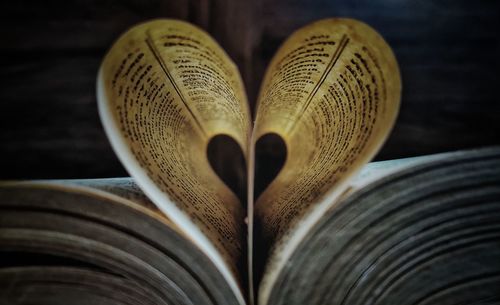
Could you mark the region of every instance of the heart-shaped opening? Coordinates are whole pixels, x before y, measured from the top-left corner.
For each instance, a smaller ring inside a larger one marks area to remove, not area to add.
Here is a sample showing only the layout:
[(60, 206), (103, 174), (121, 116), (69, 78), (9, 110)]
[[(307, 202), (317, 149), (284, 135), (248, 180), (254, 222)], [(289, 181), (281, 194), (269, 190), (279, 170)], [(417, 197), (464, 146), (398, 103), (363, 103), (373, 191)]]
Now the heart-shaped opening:
[[(207, 156), (212, 168), (219, 177), (236, 195), (246, 207), (246, 177), (246, 165), (244, 156), (240, 146), (233, 138), (224, 134), (212, 137), (207, 147)], [(286, 160), (287, 154), (286, 145), (282, 137), (274, 133), (269, 133), (260, 137), (255, 144), (255, 170), (254, 193), (254, 198), (257, 198), (271, 183), (276, 177), (281, 170)]]

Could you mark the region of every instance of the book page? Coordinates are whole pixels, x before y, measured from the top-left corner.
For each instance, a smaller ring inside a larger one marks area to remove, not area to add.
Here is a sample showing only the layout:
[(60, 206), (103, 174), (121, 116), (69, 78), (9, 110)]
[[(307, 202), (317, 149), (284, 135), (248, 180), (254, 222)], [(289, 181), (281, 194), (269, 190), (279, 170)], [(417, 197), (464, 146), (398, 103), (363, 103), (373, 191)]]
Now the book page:
[(350, 179), (348, 185), (344, 191), (335, 201), (341, 201), (364, 188), (368, 185), (384, 177), (389, 176), (395, 173), (417, 165), (421, 163), (426, 163), (441, 159), (443, 155), (450, 154), (448, 153), (439, 153), (437, 154), (427, 155), (396, 159), (371, 162), (362, 167), (357, 174)]
[(360, 173), (360, 179), (380, 177), (337, 201), (321, 218), (301, 241), (280, 272), (273, 286), (267, 304), (279, 305), (356, 304), (462, 304), (469, 303), (458, 292), (476, 290), (471, 283), (476, 283), (491, 295), (497, 294), (500, 283), (498, 276), (491, 285), (485, 285), (494, 265), (500, 270), (500, 231), (491, 228), (498, 228), (500, 219), (500, 147), (490, 147), (391, 161), (376, 162)]
[[(47, 291), (58, 291), (50, 304), (66, 304), (68, 299), (75, 296), (68, 287), (108, 296), (120, 295), (132, 286), (139, 293), (134, 296), (126, 294), (123, 300), (114, 299), (103, 301), (107, 304), (215, 304), (236, 305), (240, 303), (229, 284), (210, 259), (198, 246), (149, 202), (130, 178), (110, 178), (106, 179), (14, 181), (0, 181), (0, 233), (0, 245), (3, 269), (14, 271), (14, 275), (3, 279), (0, 289), (5, 304), (17, 304), (21, 299), (39, 303), (47, 295)], [(127, 283), (122, 289), (107, 278), (104, 282), (91, 282), (96, 285), (93, 289), (79, 271), (88, 271), (111, 275)], [(73, 272), (57, 278), (50, 272), (50, 268), (73, 268)], [(31, 277), (35, 270), (43, 271), (44, 277), (36, 279)], [(89, 300), (86, 304), (100, 304), (104, 302)], [(26, 268), (26, 278), (21, 279), (21, 271)], [(69, 287), (65, 281), (69, 278), (74, 278)], [(54, 283), (66, 286), (61, 289), (54, 287)]]
[(345, 190), (347, 179), (374, 156), (385, 139), (394, 123), (399, 106), (401, 84), (397, 63), (391, 50), (380, 35), (363, 23), (348, 19), (327, 19), (312, 24), (297, 31), (281, 46), (268, 68), (259, 97), (254, 134), (255, 141), (267, 134), (273, 133), (282, 137), (287, 146), (287, 159), (281, 171), (255, 203), (255, 216), (259, 231), (269, 248), (270, 255), (260, 287), (259, 304), (265, 304), (274, 279), (299, 241), (306, 236), (308, 230), (335, 201), (334, 199)]
[(233, 138), (247, 155), (250, 117), (242, 82), (236, 67), (216, 42), (200, 29), (187, 23), (173, 20), (156, 20), (136, 26), (120, 37), (105, 57), (99, 73), (98, 86), (99, 110), (103, 124), (114, 149), (125, 167), (152, 201), (212, 259), (233, 287), (241, 302), (243, 298), (235, 280), (244, 238), (244, 208), (232, 191), (222, 182), (212, 169), (206, 155), (207, 146), (211, 138), (220, 134), (225, 134)]
[(50, 180), (40, 180), (34, 182), (47, 183), (58, 185), (77, 186), (81, 186), (103, 191), (131, 201), (146, 208), (151, 211), (161, 215), (167, 222), (172, 223), (144, 193), (131, 177), (119, 177), (115, 178), (103, 178), (81, 179)]
[(441, 153), (429, 155), (425, 155), (405, 158), (381, 161), (371, 162), (365, 165), (361, 170), (349, 183), (349, 193), (354, 192), (381, 178), (414, 166), (426, 162), (430, 162), (441, 159), (444, 156), (453, 154), (448, 152), (446, 153)]
[(141, 206), (147, 210), (149, 214), (153, 214), (159, 218), (181, 234), (184, 234), (177, 229), (174, 223), (162, 212), (158, 208), (142, 191), (134, 181), (133, 178), (127, 177), (115, 178), (101, 178), (79, 179), (60, 179), (39, 180), (17, 181), (0, 181), (0, 186), (5, 187), (31, 187), (40, 188), (47, 187), (70, 192), (76, 189), (85, 189), (93, 193), (112, 198), (119, 201), (128, 201), (137, 206)]

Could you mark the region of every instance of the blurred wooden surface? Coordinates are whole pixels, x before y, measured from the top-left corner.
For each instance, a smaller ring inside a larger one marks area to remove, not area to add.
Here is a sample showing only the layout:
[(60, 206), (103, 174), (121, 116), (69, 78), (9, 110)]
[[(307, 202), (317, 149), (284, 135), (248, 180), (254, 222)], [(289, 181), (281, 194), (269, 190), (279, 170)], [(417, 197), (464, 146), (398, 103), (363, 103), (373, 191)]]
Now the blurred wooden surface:
[(500, 143), (500, 99), (496, 92), (499, 88), (500, 1), (434, 1), (347, 0), (330, 1), (256, 0), (252, 1), (210, 0), (175, 1), (157, 0), (110, 0), (24, 1), (20, 0), (0, 2), (0, 56), (1, 107), (0, 132), (0, 178), (55, 178), (119, 176), (126, 174), (109, 145), (98, 118), (95, 96), (95, 80), (100, 60), (115, 39), (130, 26), (147, 19), (164, 17), (187, 20), (204, 28), (214, 36), (239, 66), (245, 80), (250, 101), (254, 101), (266, 65), (282, 41), (298, 27), (317, 19), (335, 16), (351, 17), (365, 21), (379, 31), (393, 48), (400, 65), (404, 87), (401, 112), (394, 131), (378, 157), (382, 159), (417, 155)]

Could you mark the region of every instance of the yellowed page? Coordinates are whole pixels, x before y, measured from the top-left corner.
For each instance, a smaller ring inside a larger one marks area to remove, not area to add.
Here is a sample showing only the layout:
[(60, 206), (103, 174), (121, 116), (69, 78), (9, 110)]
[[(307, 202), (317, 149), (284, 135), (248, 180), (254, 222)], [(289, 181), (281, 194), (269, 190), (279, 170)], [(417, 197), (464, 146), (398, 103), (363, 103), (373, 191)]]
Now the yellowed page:
[(235, 195), (228, 189), (211, 168), (206, 154), (207, 144), (214, 135), (227, 134), (237, 141), (246, 155), (248, 148), (250, 117), (242, 82), (236, 67), (215, 41), (199, 28), (184, 22), (172, 20), (156, 20), (136, 26), (120, 37), (105, 57), (99, 73), (98, 84), (99, 111), (106, 131), (115, 150), (125, 167), (155, 204), (208, 255), (225, 276), (242, 304), (244, 300), (237, 279), (236, 264), (241, 257), (244, 234), (244, 208)]
[(298, 242), (307, 235), (308, 230), (335, 201), (335, 197), (344, 192), (347, 179), (375, 155), (394, 123), (399, 106), (401, 85), (398, 67), (393, 53), (379, 34), (363, 23), (348, 19), (326, 19), (312, 24), (297, 31), (285, 42), (274, 57), (266, 73), (259, 97), (254, 134), (255, 141), (267, 133), (276, 133), (283, 138), (287, 146), (287, 159), (283, 168), (276, 178), (258, 199), (255, 205), (256, 217), (262, 225), (263, 237), (270, 246), (270, 255), (259, 290), (259, 304), (264, 305), (277, 275)]

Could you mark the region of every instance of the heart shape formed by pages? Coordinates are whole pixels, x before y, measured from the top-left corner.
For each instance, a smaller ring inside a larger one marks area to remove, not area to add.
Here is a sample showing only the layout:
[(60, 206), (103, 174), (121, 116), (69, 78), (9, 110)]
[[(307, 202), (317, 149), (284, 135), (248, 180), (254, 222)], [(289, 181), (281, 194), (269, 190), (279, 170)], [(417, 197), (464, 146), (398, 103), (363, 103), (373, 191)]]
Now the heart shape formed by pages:
[[(392, 128), (399, 108), (401, 84), (397, 62), (390, 48), (379, 34), (364, 23), (349, 19), (325, 19), (299, 29), (284, 42), (270, 63), (261, 86), (253, 125), (241, 78), (235, 65), (217, 43), (204, 31), (190, 24), (175, 20), (157, 20), (141, 24), (129, 30), (117, 40), (104, 59), (98, 75), (98, 97), (101, 119), (113, 147), (124, 166), (151, 200), (211, 259), (228, 281), (238, 299), (242, 301), (240, 265), (248, 246), (249, 284), (253, 284), (252, 273), (253, 243), (267, 258), (263, 283), (273, 283), (278, 273), (303, 237), (347, 189), (349, 179), (376, 154)], [(262, 289), (262, 298), (266, 298), (266, 289)]]

